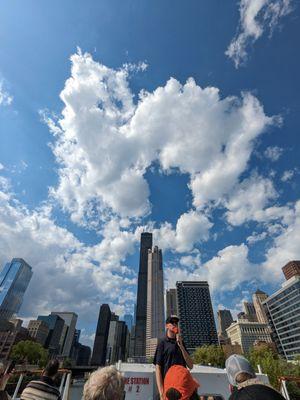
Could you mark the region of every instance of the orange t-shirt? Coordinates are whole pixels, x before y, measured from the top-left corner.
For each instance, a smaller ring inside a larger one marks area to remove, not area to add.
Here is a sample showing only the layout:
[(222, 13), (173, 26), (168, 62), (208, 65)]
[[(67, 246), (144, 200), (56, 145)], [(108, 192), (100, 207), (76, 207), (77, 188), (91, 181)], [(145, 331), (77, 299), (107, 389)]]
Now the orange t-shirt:
[(164, 381), (164, 393), (165, 399), (167, 399), (165, 394), (170, 388), (174, 388), (180, 392), (182, 396), (180, 400), (188, 400), (193, 393), (200, 385), (192, 376), (188, 369), (180, 365), (173, 365), (167, 372)]

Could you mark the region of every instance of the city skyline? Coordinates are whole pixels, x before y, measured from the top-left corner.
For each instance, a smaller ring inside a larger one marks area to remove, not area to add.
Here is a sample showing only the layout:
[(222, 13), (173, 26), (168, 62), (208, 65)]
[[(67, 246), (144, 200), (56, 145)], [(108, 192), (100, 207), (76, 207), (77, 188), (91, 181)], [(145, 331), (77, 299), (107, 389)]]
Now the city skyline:
[(93, 343), (100, 304), (108, 304), (117, 315), (134, 314), (138, 279), (140, 234), (151, 231), (154, 243), (163, 251), (166, 289), (174, 288), (177, 281), (209, 281), (213, 309), (228, 308), (235, 315), (242, 311), (242, 301), (252, 302), (251, 295), (258, 288), (266, 293), (273, 293), (279, 289), (283, 278), (281, 267), (290, 261), (300, 259), (298, 244), (300, 230), (299, 103), (300, 82), (298, 70), (300, 24), (300, 6), (295, 0), (259, 2), (258, 8), (251, 8), (249, 1), (180, 1), (136, 0), (130, 1), (92, 0), (88, 3), (69, 0), (36, 5), (36, 1), (20, 2), (14, 0), (0, 3), (0, 224), (1, 228), (0, 267), (15, 257), (22, 257), (33, 269), (33, 276), (19, 313), (26, 322), (38, 315), (45, 315), (54, 310), (70, 310), (77, 314), (82, 342)]

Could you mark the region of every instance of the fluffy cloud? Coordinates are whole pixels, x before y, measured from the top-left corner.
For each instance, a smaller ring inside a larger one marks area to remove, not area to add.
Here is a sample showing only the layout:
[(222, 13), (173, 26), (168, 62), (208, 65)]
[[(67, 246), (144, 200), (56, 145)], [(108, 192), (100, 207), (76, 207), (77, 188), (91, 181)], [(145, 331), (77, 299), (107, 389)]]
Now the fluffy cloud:
[(33, 277), (27, 292), (22, 310), (22, 315), (29, 316), (35, 316), (41, 313), (47, 313), (54, 309), (69, 309), (78, 313), (81, 320), (96, 322), (100, 304), (104, 302), (110, 303), (114, 309), (122, 313), (126, 310), (131, 310), (134, 301), (132, 290), (136, 283), (136, 279), (132, 270), (123, 264), (124, 258), (135, 250), (134, 246), (137, 241), (136, 233), (122, 232), (119, 224), (113, 221), (108, 224), (102, 232), (103, 238), (99, 243), (93, 246), (86, 246), (77, 239), (66, 229), (59, 226), (54, 222), (50, 208), (46, 206), (30, 211), (16, 200), (10, 191), (9, 183), (6, 179), (0, 178), (0, 227), (1, 231), (0, 254), (0, 265), (14, 257), (23, 257), (33, 268)]
[(250, 178), (245, 180), (237, 186), (230, 196), (226, 204), (227, 211), (226, 214), (227, 221), (232, 225), (240, 225), (250, 220), (254, 220), (261, 221), (265, 213), (263, 211), (270, 200), (277, 198), (277, 193), (274, 188), (271, 180), (254, 175)]
[(273, 246), (266, 252), (266, 260), (263, 265), (263, 279), (276, 281), (282, 280), (282, 275), (280, 267), (284, 266), (288, 261), (299, 259), (300, 228), (300, 201), (297, 201), (295, 205), (290, 208), (290, 215), (289, 222), (277, 237), (275, 238)]
[(199, 262), (199, 265), (191, 271), (187, 268), (183, 269), (177, 267), (168, 269), (166, 274), (168, 287), (175, 287), (176, 281), (185, 280), (206, 280), (209, 282), (212, 292), (217, 292), (230, 291), (235, 289), (244, 282), (249, 281), (257, 276), (258, 266), (250, 263), (248, 259), (248, 247), (244, 244), (237, 246), (229, 246), (219, 251), (217, 255), (202, 265)]
[(230, 44), (225, 54), (233, 60), (237, 69), (241, 64), (245, 63), (248, 57), (247, 51), (249, 46), (255, 43), (264, 33), (266, 31), (272, 32), (283, 17), (290, 13), (292, 9), (291, 4), (291, 0), (240, 0), (240, 19), (238, 31), (235, 37)]
[(276, 161), (279, 159), (283, 152), (283, 149), (277, 146), (269, 146), (264, 152), (265, 157), (271, 160), (272, 161)]
[(276, 124), (276, 119), (266, 116), (260, 103), (252, 94), (244, 93), (241, 98), (231, 97), (221, 98), (218, 89), (213, 87), (201, 88), (190, 78), (183, 86), (173, 77), (163, 86), (150, 93), (141, 91), (137, 105), (133, 101), (133, 94), (129, 87), (129, 75), (128, 68), (114, 70), (94, 61), (90, 55), (79, 52), (71, 57), (72, 64), (71, 77), (67, 80), (61, 95), (64, 106), (61, 116), (56, 123), (48, 115), (45, 119), (54, 135), (53, 151), (59, 166), (59, 185), (51, 189), (51, 193), (71, 215), (73, 221), (80, 223), (89, 219), (90, 226), (111, 214), (132, 218), (139, 218), (149, 214), (151, 207), (149, 201), (149, 190), (144, 174), (154, 161), (158, 161), (162, 170), (168, 173), (178, 171), (190, 174), (190, 185), (194, 198), (194, 206), (202, 208), (206, 202), (217, 200), (220, 196), (230, 192), (241, 174), (245, 170), (252, 151), (254, 141), (268, 126)]
[(11, 104), (13, 100), (13, 98), (4, 88), (4, 84), (2, 80), (0, 80), (0, 106), (7, 106)]
[(213, 224), (209, 221), (208, 217), (191, 209), (190, 211), (181, 215), (177, 222), (175, 230), (172, 228), (171, 224), (167, 223), (163, 224), (159, 229), (154, 229), (153, 232), (154, 238), (161, 248), (165, 250), (169, 249), (181, 253), (191, 251), (195, 244), (202, 242), (208, 239), (209, 235), (209, 231)]

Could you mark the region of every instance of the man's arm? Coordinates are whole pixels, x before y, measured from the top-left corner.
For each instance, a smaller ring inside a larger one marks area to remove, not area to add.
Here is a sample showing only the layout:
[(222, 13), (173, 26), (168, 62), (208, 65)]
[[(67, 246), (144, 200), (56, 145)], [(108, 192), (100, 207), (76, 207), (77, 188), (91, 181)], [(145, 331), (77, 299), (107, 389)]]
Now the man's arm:
[(161, 399), (163, 399), (163, 390), (164, 392), (163, 386), (163, 382), (161, 370), (161, 366), (157, 364), (156, 364), (155, 368), (156, 380), (158, 390), (160, 398)]
[(193, 367), (193, 361), (192, 359), (185, 348), (185, 347), (183, 344), (182, 338), (180, 334), (177, 334), (176, 336), (176, 340), (179, 347), (181, 351), (185, 361), (189, 369), (192, 369)]

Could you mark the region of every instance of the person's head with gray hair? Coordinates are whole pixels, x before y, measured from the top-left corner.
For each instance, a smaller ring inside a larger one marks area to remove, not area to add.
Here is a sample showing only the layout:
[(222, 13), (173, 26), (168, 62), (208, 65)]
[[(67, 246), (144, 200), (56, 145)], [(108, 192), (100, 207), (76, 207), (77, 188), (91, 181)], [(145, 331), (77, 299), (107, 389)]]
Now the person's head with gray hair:
[(83, 400), (122, 400), (124, 397), (124, 381), (123, 377), (119, 371), (113, 366), (102, 368), (95, 371), (91, 374), (87, 382), (85, 383), (83, 393)]
[(256, 377), (255, 372), (248, 360), (244, 357), (240, 355), (232, 354), (226, 361), (225, 365), (227, 374), (230, 384), (234, 386), (239, 384), (245, 381)]

